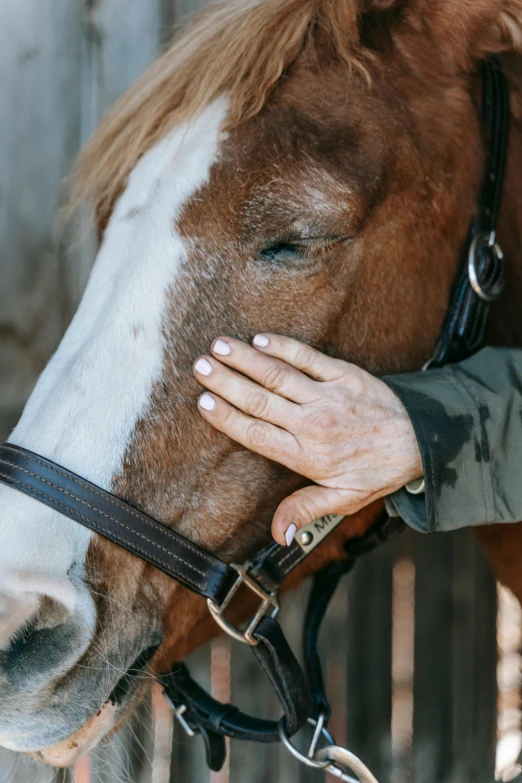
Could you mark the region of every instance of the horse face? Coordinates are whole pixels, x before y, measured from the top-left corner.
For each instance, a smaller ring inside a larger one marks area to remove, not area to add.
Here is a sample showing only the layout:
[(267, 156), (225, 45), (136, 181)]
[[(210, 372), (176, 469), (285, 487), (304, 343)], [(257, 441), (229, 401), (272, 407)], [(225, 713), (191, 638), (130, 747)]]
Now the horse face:
[[(245, 558), (268, 540), (271, 516), (281, 500), (303, 481), (283, 468), (242, 449), (211, 429), (197, 414), (196, 401), (200, 389), (192, 374), (192, 363), (219, 333), (249, 339), (259, 330), (286, 333), (378, 372), (418, 367), (429, 352), (441, 323), (461, 241), (473, 209), (480, 173), (478, 124), (472, 103), (460, 81), (441, 80), (426, 97), (425, 84), (405, 68), (394, 74), (401, 88), (384, 84), (377, 65), (373, 92), (355, 73), (303, 57), (258, 116), (222, 134), (228, 108), (226, 97), (212, 102), (197, 118), (171, 131), (139, 160), (110, 218), (85, 296), (63, 342), (40, 379), (11, 440), (53, 460), (122, 497), (229, 561)], [(156, 670), (209, 636), (204, 603), (138, 560), (35, 501), (0, 485), (0, 744), (16, 750), (37, 751), (44, 760), (65, 765), (124, 719), (141, 692), (140, 674), (163, 639), (155, 664)], [(74, 748), (65, 739), (76, 732)], [(131, 667), (136, 676), (120, 678)]]

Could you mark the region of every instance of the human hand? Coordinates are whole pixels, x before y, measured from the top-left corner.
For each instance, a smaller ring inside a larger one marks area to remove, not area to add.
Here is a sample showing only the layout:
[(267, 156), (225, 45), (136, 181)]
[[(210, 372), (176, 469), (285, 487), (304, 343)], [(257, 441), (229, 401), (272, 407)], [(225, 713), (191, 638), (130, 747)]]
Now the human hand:
[(211, 425), (247, 448), (281, 464), (315, 483), (291, 494), (279, 506), (273, 519), (272, 532), (278, 544), (290, 544), (298, 529), (327, 514), (351, 515), (376, 499), (392, 493), (423, 474), (422, 461), (412, 424), (401, 402), (385, 383), (353, 364), (329, 357), (293, 339), (277, 335), (264, 334), (254, 337), (253, 347), (237, 339), (222, 337), (213, 342), (210, 356), (200, 357), (194, 364), (195, 378), (213, 394), (206, 392), (199, 398), (198, 410)]

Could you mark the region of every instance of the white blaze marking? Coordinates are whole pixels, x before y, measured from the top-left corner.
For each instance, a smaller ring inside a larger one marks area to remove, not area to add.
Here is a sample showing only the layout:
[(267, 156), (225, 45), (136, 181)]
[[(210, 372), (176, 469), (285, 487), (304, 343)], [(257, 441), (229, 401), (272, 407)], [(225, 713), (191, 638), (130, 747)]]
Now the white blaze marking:
[[(161, 377), (164, 345), (161, 331), (169, 292), (186, 253), (181, 239), (175, 232), (175, 222), (188, 198), (208, 179), (209, 171), (218, 154), (219, 130), (226, 113), (226, 102), (219, 99), (190, 124), (176, 128), (144, 156), (133, 171), (111, 219), (82, 302), (60, 346), (43, 373), (10, 440), (55, 461), (108, 490), (113, 476), (120, 470), (123, 457), (139, 418), (146, 412), (153, 386)], [(12, 489), (0, 484), (0, 645), (33, 613), (37, 593), (51, 595), (74, 611), (79, 594), (66, 575), (73, 563), (83, 564), (91, 535), (87, 529)]]

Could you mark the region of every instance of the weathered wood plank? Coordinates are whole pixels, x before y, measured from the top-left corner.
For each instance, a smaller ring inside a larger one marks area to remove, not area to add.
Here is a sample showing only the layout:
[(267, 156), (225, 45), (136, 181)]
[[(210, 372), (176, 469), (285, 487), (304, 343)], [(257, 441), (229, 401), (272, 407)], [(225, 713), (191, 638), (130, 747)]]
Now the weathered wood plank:
[(414, 779), (422, 779), (424, 783), (461, 783), (471, 780), (477, 783), (489, 783), (494, 775), (496, 704), (496, 640), (495, 633), (496, 605), (494, 580), (469, 531), (456, 534), (416, 539), (416, 602), (415, 613), (416, 635), (415, 703), (413, 749)]
[(452, 771), (452, 642), (451, 627), (453, 590), (452, 583), (452, 573), (453, 543), (450, 535), (435, 537), (416, 536), (415, 543), (416, 582), (415, 587), (415, 665), (414, 688), (413, 780), (421, 780), (425, 783), (450, 783)]
[(347, 693), (348, 697), (347, 730), (348, 747), (366, 763), (377, 777), (386, 780), (389, 775), (392, 760), (391, 739), (392, 691), (391, 676), (392, 604), (392, 571), (396, 553), (395, 545), (391, 544), (378, 549), (358, 563), (350, 579), (348, 621), (344, 638), (341, 643), (345, 644), (347, 651)]
[(495, 633), (497, 609), (495, 580), (482, 552), (470, 531), (455, 535), (453, 556), (454, 618), (452, 623), (454, 670), (453, 718), (453, 766), (452, 783), (467, 783), (470, 779), (477, 783), (489, 783), (494, 777), (495, 765), (497, 684), (496, 679), (497, 646)]
[(80, 67), (79, 47), (81, 18), (81, 3), (61, 3), (56, 0), (28, 0), (22, 4), (14, 0), (3, 0), (0, 32), (0, 115), (2, 119), (0, 149), (0, 337), (0, 410), (5, 422), (19, 410), (63, 332), (66, 309), (62, 282), (64, 259), (53, 236), (53, 227), (59, 203), (60, 185), (79, 147), (79, 111), (78, 90)]

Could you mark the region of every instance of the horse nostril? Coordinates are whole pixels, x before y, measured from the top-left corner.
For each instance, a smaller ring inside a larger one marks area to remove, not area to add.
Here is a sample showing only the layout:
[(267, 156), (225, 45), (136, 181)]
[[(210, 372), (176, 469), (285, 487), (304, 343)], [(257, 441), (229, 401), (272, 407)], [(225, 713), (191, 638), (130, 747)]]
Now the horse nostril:
[(22, 690), (45, 687), (65, 674), (79, 659), (91, 643), (96, 623), (96, 607), (85, 584), (79, 581), (75, 584), (67, 579), (24, 580), (20, 574), (5, 574), (0, 597), (0, 672), (12, 686)]
[(25, 594), (21, 596), (6, 594), (0, 594), (0, 649), (10, 646), (11, 639), (24, 630), (35, 616), (38, 611), (40, 597), (35, 594)]

